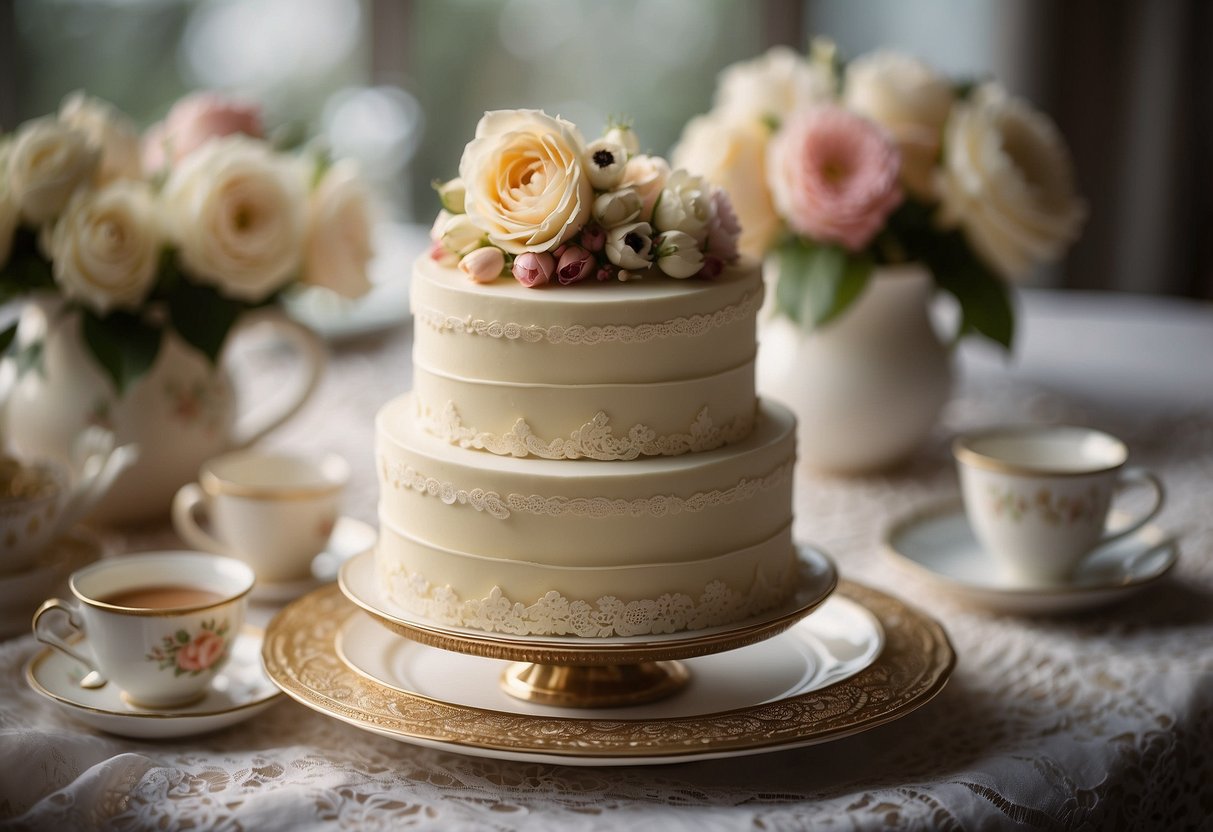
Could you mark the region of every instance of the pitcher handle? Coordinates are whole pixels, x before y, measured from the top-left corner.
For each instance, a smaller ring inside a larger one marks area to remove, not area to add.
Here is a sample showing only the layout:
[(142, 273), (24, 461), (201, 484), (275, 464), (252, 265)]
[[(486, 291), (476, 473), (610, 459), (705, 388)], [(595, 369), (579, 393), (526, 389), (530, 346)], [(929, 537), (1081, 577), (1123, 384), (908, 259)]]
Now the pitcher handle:
[(316, 390), (327, 362), (327, 352), (324, 342), (312, 330), (288, 317), (278, 309), (264, 309), (246, 316), (240, 325), (241, 329), (265, 324), (278, 332), (303, 360), (305, 365), (305, 378), (284, 404), (274, 408), (264, 404), (254, 409), (239, 420), (233, 438), (232, 449), (241, 449), (253, 444), (296, 414)]
[(73, 444), (73, 467), (77, 470), (79, 478), (60, 515), (59, 522), (60, 531), (68, 529), (84, 516), (105, 496), (118, 476), (137, 461), (140, 455), (139, 446), (133, 443), (114, 448), (114, 435), (103, 428), (89, 427), (84, 430)]
[(196, 483), (189, 483), (181, 488), (174, 497), (172, 508), (172, 518), (174, 529), (180, 538), (189, 546), (195, 549), (225, 555), (231, 555), (223, 544), (202, 528), (195, 516), (196, 509), (205, 503), (205, 493)]
[(88, 669), (89, 673), (80, 682), (82, 687), (95, 688), (103, 686), (107, 681), (94, 661), (77, 650), (70, 644), (50, 629), (46, 622), (46, 615), (54, 610), (66, 614), (69, 626), (78, 633), (84, 634), (84, 624), (77, 607), (70, 602), (57, 598), (51, 598), (43, 603), (34, 614), (32, 621), (32, 627), (35, 639), (62, 652)]

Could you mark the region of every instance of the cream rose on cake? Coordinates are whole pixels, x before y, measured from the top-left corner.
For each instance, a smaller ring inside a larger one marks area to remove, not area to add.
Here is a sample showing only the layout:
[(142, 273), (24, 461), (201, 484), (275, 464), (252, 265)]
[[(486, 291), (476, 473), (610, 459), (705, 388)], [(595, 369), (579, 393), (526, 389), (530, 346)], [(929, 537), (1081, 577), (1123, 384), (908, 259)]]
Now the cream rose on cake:
[(197, 280), (213, 285), (229, 297), (249, 302), (261, 301), (293, 279), (301, 264), (305, 231), (303, 172), (298, 165), (278, 157), (264, 144), (242, 136), (231, 136), (210, 142), (184, 159), (172, 172), (162, 194), (167, 226), (183, 265)]
[(490, 242), (509, 254), (552, 251), (575, 235), (588, 220), (593, 200), (593, 187), (582, 163), (586, 142), (573, 124), (533, 109), (487, 112), (477, 126), (474, 139), (466, 146), (458, 168), (465, 190), (465, 214), (487, 235)]
[(1085, 216), (1085, 206), (1075, 194), (1068, 151), (1052, 121), (996, 84), (986, 84), (955, 108), (947, 127), (943, 168), (939, 171), (940, 221), (947, 227), (959, 226), (979, 253), (1006, 277), (1019, 277), (1037, 262), (1055, 259), (1077, 236)]
[(40, 225), (49, 221), (59, 214), (76, 188), (90, 181), (98, 167), (101, 155), (99, 148), (91, 142), (85, 132), (67, 125), (52, 117), (43, 117), (25, 123), (16, 133), (8, 153), (7, 168), (8, 188), (22, 218), (28, 223)]
[(367, 267), (372, 254), (371, 235), (371, 202), (369, 193), (354, 164), (348, 160), (341, 160), (327, 170), (308, 201), (308, 227), (302, 279), (302, 283), (325, 287), (346, 298), (356, 298), (366, 293), (372, 287), (367, 275)]
[(106, 314), (112, 309), (138, 309), (155, 281), (162, 243), (152, 192), (145, 183), (127, 180), (118, 180), (98, 190), (80, 190), (74, 194), (48, 236), (54, 278), (65, 297), (78, 301), (99, 314)]

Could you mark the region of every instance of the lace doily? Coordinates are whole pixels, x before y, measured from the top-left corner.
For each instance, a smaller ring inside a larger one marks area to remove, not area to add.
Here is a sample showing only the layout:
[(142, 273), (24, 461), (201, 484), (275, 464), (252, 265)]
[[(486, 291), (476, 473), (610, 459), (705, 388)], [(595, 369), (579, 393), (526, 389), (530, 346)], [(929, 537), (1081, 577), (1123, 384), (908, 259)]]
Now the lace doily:
[(388, 596), (405, 610), (441, 624), (516, 635), (574, 635), (590, 638), (660, 634), (718, 626), (757, 615), (779, 603), (793, 586), (786, 575), (774, 583), (759, 577), (749, 592), (738, 592), (719, 580), (709, 581), (697, 599), (682, 593), (664, 594), (655, 599), (624, 601), (609, 595), (592, 601), (568, 598), (553, 590), (530, 604), (509, 599), (496, 586), (485, 598), (464, 600), (447, 585), (432, 585), (423, 575), (382, 568), (380, 573), (387, 586)]
[(729, 489), (698, 492), (686, 498), (675, 495), (659, 495), (629, 499), (602, 497), (577, 497), (526, 495), (511, 492), (505, 495), (479, 488), (465, 489), (455, 484), (424, 475), (407, 464), (381, 456), (380, 467), (383, 482), (395, 490), (408, 489), (425, 495), (439, 498), (443, 503), (467, 505), (498, 519), (506, 519), (514, 512), (554, 517), (569, 516), (600, 518), (614, 516), (662, 516), (699, 512), (710, 508), (748, 500), (785, 482), (792, 472), (794, 463), (791, 459), (760, 478), (741, 480)]
[(659, 435), (645, 424), (634, 424), (625, 434), (617, 436), (607, 414), (600, 411), (590, 420), (571, 432), (570, 437), (547, 440), (537, 437), (525, 419), (519, 418), (508, 433), (498, 435), (465, 425), (454, 403), (449, 401), (438, 415), (418, 402), (417, 423), (426, 432), (460, 448), (483, 450), (499, 455), (518, 457), (536, 456), (547, 459), (633, 460), (641, 456), (671, 456), (710, 450), (742, 440), (753, 430), (754, 414), (736, 419), (724, 425), (715, 424), (706, 407), (700, 410), (685, 433)]
[(717, 328), (755, 316), (762, 305), (763, 294), (761, 290), (746, 294), (737, 304), (724, 307), (711, 313), (675, 318), (659, 322), (633, 325), (537, 325), (453, 316), (428, 307), (419, 307), (414, 310), (414, 321), (440, 332), (453, 332), (492, 338), (539, 343), (593, 345), (603, 343), (644, 343), (657, 339), (701, 336)]

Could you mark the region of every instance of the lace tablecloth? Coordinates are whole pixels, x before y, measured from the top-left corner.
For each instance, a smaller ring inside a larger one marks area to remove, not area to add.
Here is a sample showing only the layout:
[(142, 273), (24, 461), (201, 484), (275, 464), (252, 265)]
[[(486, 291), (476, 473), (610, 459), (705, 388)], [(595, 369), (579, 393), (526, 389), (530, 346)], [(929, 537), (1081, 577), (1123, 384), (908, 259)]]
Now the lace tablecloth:
[[(746, 829), (1213, 828), (1213, 380), (1213, 311), (1135, 309), (1090, 300), (1030, 297), (1020, 361), (1009, 369), (979, 352), (967, 357), (959, 389), (930, 447), (907, 469), (886, 476), (845, 480), (799, 475), (796, 532), (834, 553), (845, 576), (900, 594), (943, 620), (960, 655), (954, 677), (938, 699), (901, 721), (826, 745), (747, 758), (658, 767), (602, 769), (505, 762), (434, 751), (379, 738), (285, 701), (256, 720), (209, 736), (158, 742), (131, 741), (83, 729), (25, 687), (20, 669), (37, 648), (28, 635), (0, 644), (0, 825), (21, 828), (207, 829), (420, 828), (463, 829)], [(1110, 429), (1128, 440), (1134, 460), (1161, 473), (1170, 495), (1158, 524), (1180, 535), (1181, 563), (1168, 579), (1128, 603), (1078, 617), (1020, 619), (964, 607), (891, 570), (880, 554), (880, 531), (892, 517), (957, 493), (945, 439), (957, 429), (1020, 418), (1066, 419)], [(355, 467), (348, 512), (370, 522), (374, 517), (373, 414), (380, 404), (409, 385), (408, 327), (391, 334), (341, 346), (319, 396), (274, 444), (344, 453)], [(170, 532), (151, 528), (114, 539), (121, 548), (140, 549), (174, 542)], [(1141, 382), (1117, 372), (1110, 355), (1125, 355)]]

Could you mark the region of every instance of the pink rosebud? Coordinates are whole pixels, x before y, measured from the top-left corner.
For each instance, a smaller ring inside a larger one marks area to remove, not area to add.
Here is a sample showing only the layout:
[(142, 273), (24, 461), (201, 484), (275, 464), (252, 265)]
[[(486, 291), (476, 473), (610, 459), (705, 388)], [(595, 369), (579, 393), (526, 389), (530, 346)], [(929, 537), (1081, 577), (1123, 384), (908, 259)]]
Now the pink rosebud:
[(555, 258), (551, 254), (544, 252), (524, 252), (515, 258), (512, 270), (513, 275), (521, 285), (530, 288), (534, 288), (548, 283), (556, 266)]
[(602, 264), (598, 269), (595, 276), (598, 281), (607, 281), (612, 279), (616, 276), (617, 268), (608, 263), (606, 264)]
[(568, 245), (560, 258), (556, 269), (557, 279), (561, 285), (570, 285), (584, 279), (590, 275), (595, 262), (594, 256), (579, 245)]
[(596, 223), (590, 223), (583, 228), (580, 237), (580, 244), (587, 250), (591, 252), (599, 252), (604, 248), (606, 240), (606, 232), (604, 228)]
[(717, 258), (722, 264), (735, 262), (739, 255), (738, 242), (741, 231), (741, 225), (728, 194), (723, 188), (714, 187), (711, 194), (712, 215), (708, 228), (707, 255)]
[(505, 265), (503, 252), (495, 247), (489, 246), (476, 249), (464, 256), (459, 262), (459, 269), (469, 276), (475, 283), (491, 283), (501, 275)]
[(705, 256), (703, 265), (700, 270), (694, 276), (698, 278), (707, 279), (713, 279), (719, 276), (722, 272), (724, 267), (724, 263), (721, 258), (715, 255), (710, 254)]
[(228, 98), (217, 93), (204, 91), (187, 95), (175, 103), (163, 121), (152, 126), (145, 135), (143, 143), (143, 163), (146, 171), (155, 172), (163, 168), (167, 162), (177, 162), (212, 139), (238, 133), (260, 138), (264, 136), (260, 107), (255, 104)]
[(899, 185), (900, 155), (896, 145), (877, 124), (837, 106), (824, 106), (807, 110), (789, 119), (772, 143), (766, 172), (776, 207), (792, 229), (818, 241), (837, 242), (854, 252), (864, 248), (883, 226), (890, 212), (902, 202), (903, 194)]

